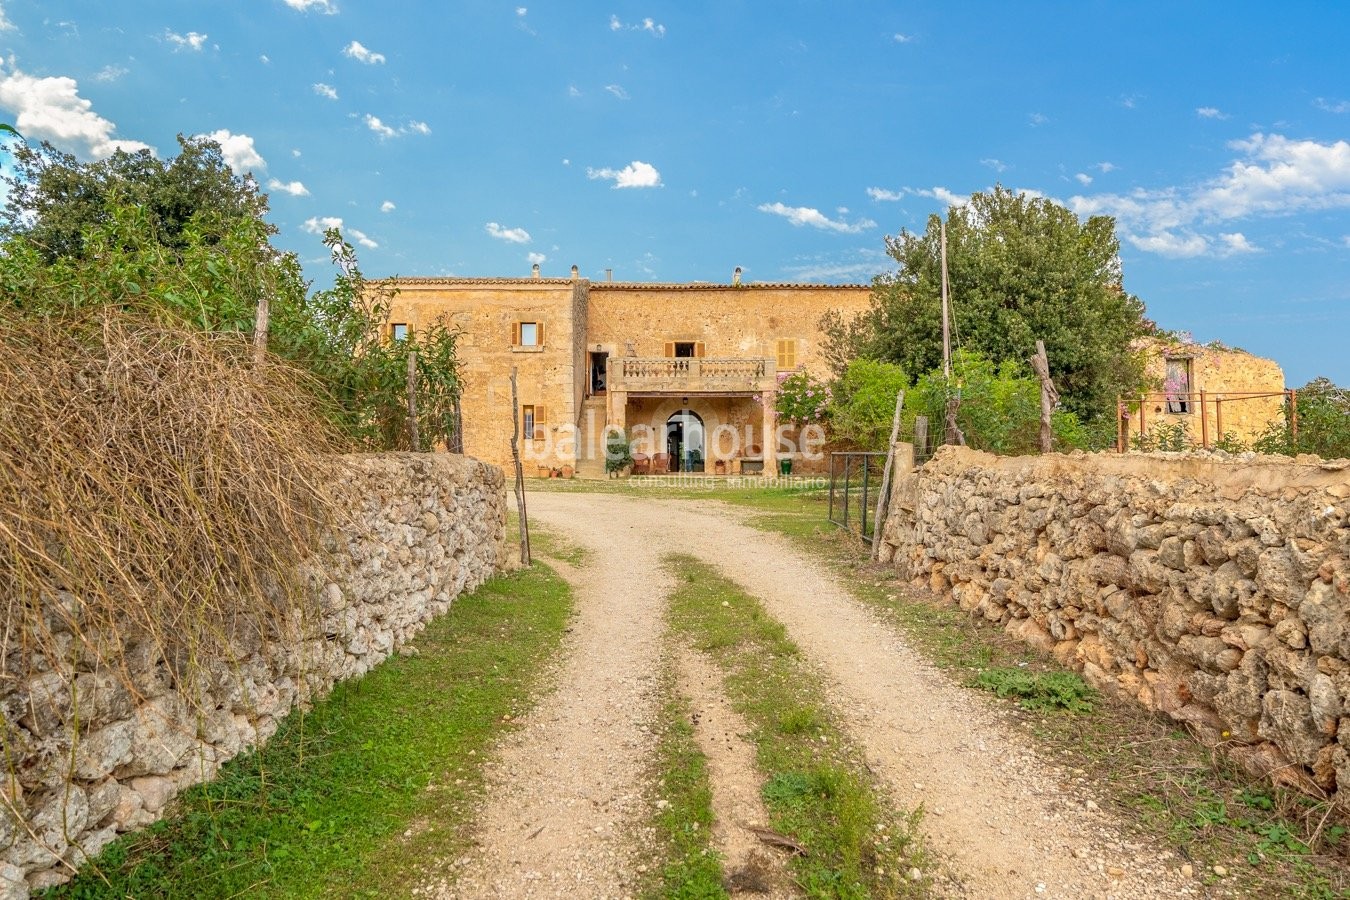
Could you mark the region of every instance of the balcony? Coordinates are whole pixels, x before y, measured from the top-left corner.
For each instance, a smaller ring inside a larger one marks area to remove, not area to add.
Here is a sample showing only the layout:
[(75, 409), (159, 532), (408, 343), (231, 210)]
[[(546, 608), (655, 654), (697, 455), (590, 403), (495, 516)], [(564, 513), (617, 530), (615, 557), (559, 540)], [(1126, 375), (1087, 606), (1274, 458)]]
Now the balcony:
[(749, 394), (776, 389), (775, 360), (768, 358), (611, 358), (607, 364), (609, 390), (638, 394)]

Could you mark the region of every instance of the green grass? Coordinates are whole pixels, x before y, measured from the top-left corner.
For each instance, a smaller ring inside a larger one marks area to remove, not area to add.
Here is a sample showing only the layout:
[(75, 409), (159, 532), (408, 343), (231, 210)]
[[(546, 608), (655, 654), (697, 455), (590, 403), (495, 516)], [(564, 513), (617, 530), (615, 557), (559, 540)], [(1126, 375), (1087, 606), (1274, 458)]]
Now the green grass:
[(547, 660), (555, 653), (572, 604), (566, 585), (544, 566), (495, 578), (428, 626), (414, 643), (420, 655), (393, 657), (360, 679), (342, 684), (306, 715), (292, 714), (264, 749), (227, 763), (217, 780), (184, 793), (171, 816), (146, 830), (120, 839), (72, 882), (47, 893), (52, 898), (225, 898), (241, 895), (268, 897), (381, 897), (408, 892), (422, 874), (425, 863), (452, 856), (468, 846), (462, 826), (481, 793), (482, 764), (493, 742), (531, 703)]
[(826, 703), (820, 675), (808, 666), (780, 623), (769, 616), (758, 602), (712, 568), (688, 556), (671, 555), (666, 562), (678, 580), (669, 615), (673, 631), (710, 657), (723, 673), (726, 696), (750, 727), (757, 765), (766, 778), (762, 791), (772, 827), (806, 847), (809, 855), (794, 857), (793, 868), (798, 885), (809, 897), (850, 898), (914, 896), (923, 892), (923, 882), (908, 882), (905, 874), (919, 859), (920, 848), (914, 835), (917, 817), (898, 814), (867, 774), (862, 756), (837, 727)]
[(1019, 667), (996, 667), (983, 669), (972, 682), (973, 686), (989, 691), (1001, 698), (1015, 698), (1024, 710), (1044, 712), (1065, 711), (1077, 713), (1092, 712), (1095, 706), (1096, 692), (1089, 687), (1077, 673), (1065, 671), (1036, 672)]
[(660, 733), (655, 760), (649, 771), (649, 783), (654, 786), (652, 800), (664, 801), (664, 807), (656, 807), (651, 823), (658, 836), (662, 856), (649, 873), (642, 894), (649, 898), (678, 898), (682, 900), (714, 900), (727, 897), (722, 860), (711, 846), (713, 820), (711, 787), (707, 770), (707, 760), (697, 746), (688, 702), (674, 693), (668, 665), (663, 691), (666, 698), (661, 719), (665, 724)]
[[(586, 565), (590, 554), (588, 549), (567, 539), (567, 537), (539, 524), (532, 522), (530, 526), (530, 539), (532, 555), (549, 559), (555, 559), (569, 564), (574, 567), (582, 567)], [(512, 527), (516, 527), (513, 518)]]

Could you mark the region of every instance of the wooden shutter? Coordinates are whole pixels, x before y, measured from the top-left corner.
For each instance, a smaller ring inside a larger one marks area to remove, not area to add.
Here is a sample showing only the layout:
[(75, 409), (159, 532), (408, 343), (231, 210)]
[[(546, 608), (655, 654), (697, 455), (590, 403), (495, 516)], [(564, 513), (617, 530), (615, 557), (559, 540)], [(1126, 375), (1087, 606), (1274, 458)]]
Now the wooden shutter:
[(512, 346), (520, 346), (521, 340), (521, 323), (517, 321), (513, 323)]
[(703, 342), (696, 342), (694, 346), (694, 358), (700, 358), (704, 357), (705, 346)]
[(791, 370), (796, 367), (796, 339), (781, 339), (777, 341), (777, 367), (780, 371)]
[(534, 432), (533, 439), (539, 441), (545, 440), (546, 436), (547, 418), (547, 410), (545, 406), (541, 404), (536, 404), (534, 408)]
[(667, 358), (674, 358), (676, 354), (675, 347), (675, 343), (669, 341), (664, 344), (665, 351), (663, 355)]
[(544, 322), (536, 322), (536, 346), (544, 347), (545, 341), (545, 337)]

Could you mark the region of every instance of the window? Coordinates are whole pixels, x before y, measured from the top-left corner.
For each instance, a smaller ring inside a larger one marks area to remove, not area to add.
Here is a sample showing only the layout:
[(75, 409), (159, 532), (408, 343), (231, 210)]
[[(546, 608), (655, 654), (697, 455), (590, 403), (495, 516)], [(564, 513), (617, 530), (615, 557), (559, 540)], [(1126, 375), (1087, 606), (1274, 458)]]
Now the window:
[(786, 371), (795, 369), (797, 365), (797, 339), (779, 339), (777, 343), (776, 355), (777, 359), (777, 370)]
[(531, 405), (522, 405), (521, 410), (522, 434), (526, 440), (545, 441), (546, 421), (546, 409), (541, 403)]
[(1168, 358), (1166, 362), (1166, 376), (1164, 380), (1164, 390), (1166, 397), (1166, 412), (1184, 414), (1191, 413), (1190, 391), (1191, 387), (1191, 358)]
[(390, 335), (392, 340), (397, 341), (405, 341), (408, 337), (409, 331), (409, 327), (407, 323), (392, 323), (390, 327)]
[(513, 329), (513, 346), (520, 347), (542, 347), (544, 343), (544, 325), (540, 322), (515, 322)]
[(669, 358), (702, 358), (704, 354), (704, 342), (665, 342), (665, 355)]

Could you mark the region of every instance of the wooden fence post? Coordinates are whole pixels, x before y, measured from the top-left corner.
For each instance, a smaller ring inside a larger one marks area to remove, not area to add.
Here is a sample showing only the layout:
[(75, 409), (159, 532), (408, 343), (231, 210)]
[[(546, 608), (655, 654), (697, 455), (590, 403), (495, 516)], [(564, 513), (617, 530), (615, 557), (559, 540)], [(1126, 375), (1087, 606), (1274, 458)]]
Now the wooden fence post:
[(412, 452), (420, 452), (420, 438), (418, 429), (416, 395), (417, 377), (417, 350), (411, 350), (408, 357), (407, 374), (407, 424)]
[(1208, 450), (1210, 445), (1207, 415), (1207, 402), (1206, 393), (1203, 389), (1199, 391), (1199, 398), (1201, 425), (1202, 448)]
[(873, 559), (877, 558), (879, 550), (882, 530), (887, 512), (889, 489), (897, 439), (899, 434), (905, 391), (898, 392), (886, 461), (883, 470), (883, 475), (876, 506), (871, 553)]
[(253, 346), (253, 360), (255, 369), (260, 369), (265, 363), (269, 337), (270, 301), (265, 289), (259, 297), (255, 313), (255, 328)]
[(1053, 451), (1052, 413), (1054, 406), (1059, 402), (1059, 396), (1051, 379), (1047, 354), (1043, 340), (1036, 340), (1036, 353), (1030, 360), (1033, 370), (1041, 381), (1041, 405), (1039, 442), (1042, 455)]
[(919, 415), (915, 417), (914, 434), (914, 442), (916, 449), (916, 461), (920, 458), (927, 460), (928, 456), (928, 420), (927, 416)]
[(517, 369), (513, 365), (510, 378), (512, 399), (511, 412), (513, 423), (511, 446), (515, 475), (515, 493), (517, 501), (519, 523), (521, 564), (527, 566), (531, 564), (531, 557), (522, 465), (519, 452), (520, 421), (517, 388)]

